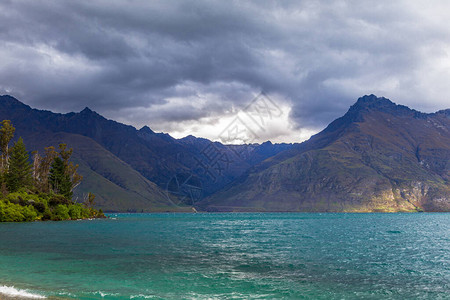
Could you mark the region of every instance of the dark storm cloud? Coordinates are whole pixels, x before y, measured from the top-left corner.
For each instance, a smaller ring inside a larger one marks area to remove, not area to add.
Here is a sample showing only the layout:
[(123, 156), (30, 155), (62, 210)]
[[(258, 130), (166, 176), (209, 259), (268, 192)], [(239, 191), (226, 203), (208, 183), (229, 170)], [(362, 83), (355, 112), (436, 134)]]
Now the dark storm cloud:
[(139, 126), (145, 124), (162, 131), (161, 125), (173, 128), (187, 121), (217, 118), (246, 104), (261, 90), (278, 95), (277, 100), (291, 105), (290, 117), (297, 127), (320, 128), (342, 114), (361, 94), (376, 93), (419, 109), (432, 110), (443, 108), (448, 94), (450, 34), (447, 24), (449, 6), (444, 2), (423, 3), (372, 1), (279, 1), (104, 1), (4, 1), (0, 3), (0, 94), (9, 93), (36, 107), (61, 111), (78, 110), (88, 106), (110, 117)]

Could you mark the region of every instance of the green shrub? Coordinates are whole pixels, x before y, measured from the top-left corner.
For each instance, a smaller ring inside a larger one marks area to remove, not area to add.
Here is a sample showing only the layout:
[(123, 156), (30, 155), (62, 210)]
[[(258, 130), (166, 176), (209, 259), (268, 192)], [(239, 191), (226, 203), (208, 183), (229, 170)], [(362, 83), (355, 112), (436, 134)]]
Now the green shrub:
[(0, 197), (0, 222), (18, 222), (40, 220), (53, 220), (57, 221), (62, 220), (94, 218), (99, 218), (104, 217), (103, 212), (87, 207), (81, 204), (75, 204), (63, 196), (54, 194), (44, 194), (46, 193), (33, 194), (29, 193), (24, 190), (18, 190), (20, 191), (8, 194), (2, 199)]
[(55, 221), (65, 220), (69, 220), (70, 218), (69, 213), (69, 209), (67, 206), (60, 204), (53, 209), (52, 217), (51, 219)]
[(48, 207), (47, 207), (44, 212), (42, 216), (41, 220), (45, 221), (53, 219), (52, 218), (52, 213)]
[(1, 202), (0, 205), (0, 221), (5, 222), (20, 222), (24, 220), (24, 216), (23, 215), (20, 211), (20, 205), (19, 205), (12, 203), (7, 203)]
[(97, 215), (96, 213), (96, 217), (101, 218), (106, 218), (106, 217), (102, 209), (99, 209)]
[(90, 209), (83, 207), (83, 218), (92, 218), (93, 216), (91, 211), (90, 210)]
[(71, 219), (82, 219), (83, 217), (83, 207), (79, 204), (74, 204), (69, 206), (69, 214)]
[(22, 206), (17, 204), (0, 201), (0, 222), (15, 222), (34, 221), (37, 217), (37, 213), (32, 206)]
[(22, 207), (22, 213), (24, 217), (24, 221), (32, 221), (36, 220), (37, 216), (38, 215), (33, 206), (29, 205), (29, 206)]
[(31, 205), (33, 205), (36, 211), (40, 213), (44, 213), (46, 209), (46, 205), (42, 202), (35, 202)]

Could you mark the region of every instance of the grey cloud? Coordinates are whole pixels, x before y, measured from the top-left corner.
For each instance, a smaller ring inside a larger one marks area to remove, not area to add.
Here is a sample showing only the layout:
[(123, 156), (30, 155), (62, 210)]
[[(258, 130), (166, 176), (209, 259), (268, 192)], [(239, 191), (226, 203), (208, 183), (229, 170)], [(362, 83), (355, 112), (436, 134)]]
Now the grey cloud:
[[(445, 2), (435, 2), (425, 7), (406, 1), (395, 2), (347, 1), (331, 2), (321, 1), (60, 1), (3, 1), (0, 6), (0, 94), (9, 93), (36, 107), (60, 111), (79, 110), (86, 106), (130, 124), (155, 126), (152, 122), (168, 124), (227, 114), (235, 107), (243, 107), (261, 90), (279, 95), (292, 106), (291, 117), (298, 128), (321, 128), (340, 115), (362, 94), (376, 93), (419, 109), (438, 110), (446, 103), (445, 93), (437, 94), (435, 90), (444, 87), (448, 77), (438, 76), (443, 70), (432, 58), (446, 59), (450, 46), (449, 30), (446, 22), (448, 6)], [(185, 104), (175, 107), (169, 102), (172, 97), (185, 98)], [(433, 73), (437, 80), (426, 79), (429, 73)]]

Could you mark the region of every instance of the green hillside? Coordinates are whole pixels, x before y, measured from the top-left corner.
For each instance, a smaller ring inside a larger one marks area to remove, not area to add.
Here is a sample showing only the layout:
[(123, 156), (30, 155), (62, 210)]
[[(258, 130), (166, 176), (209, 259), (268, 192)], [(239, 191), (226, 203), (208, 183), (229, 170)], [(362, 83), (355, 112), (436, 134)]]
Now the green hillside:
[(101, 208), (105, 211), (129, 212), (183, 211), (191, 211), (192, 209), (188, 207), (179, 207), (170, 202), (166, 196), (164, 190), (158, 187), (97, 143), (90, 138), (75, 134), (65, 133), (48, 133), (44, 134), (32, 135), (25, 137), (29, 149), (43, 149), (44, 145), (57, 145), (61, 143), (65, 143), (70, 147), (74, 148), (73, 161), (79, 164), (79, 172), (83, 177), (83, 182), (74, 190), (74, 198), (81, 202), (88, 192), (96, 194), (96, 207)]

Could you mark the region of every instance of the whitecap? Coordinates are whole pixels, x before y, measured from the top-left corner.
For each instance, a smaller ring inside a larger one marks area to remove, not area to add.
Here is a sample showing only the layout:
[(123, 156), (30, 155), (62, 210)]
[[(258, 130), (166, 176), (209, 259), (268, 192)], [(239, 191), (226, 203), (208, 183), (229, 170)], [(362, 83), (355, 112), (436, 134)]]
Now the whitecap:
[(38, 294), (34, 294), (29, 292), (25, 290), (17, 289), (15, 287), (11, 286), (0, 286), (0, 294), (3, 294), (12, 297), (17, 297), (35, 299), (44, 299), (48, 297), (46, 297)]
[(107, 296), (116, 296), (119, 294), (115, 293), (109, 293), (101, 291), (97, 291), (92, 293), (93, 294), (97, 294), (101, 296), (103, 298)]

